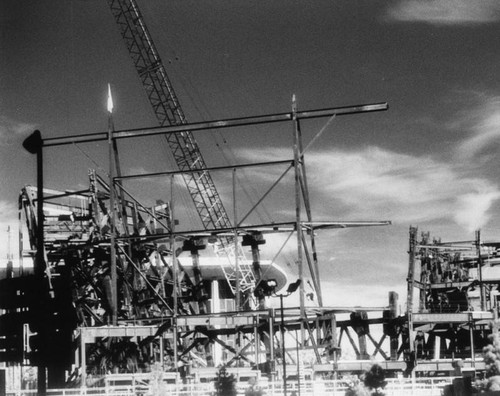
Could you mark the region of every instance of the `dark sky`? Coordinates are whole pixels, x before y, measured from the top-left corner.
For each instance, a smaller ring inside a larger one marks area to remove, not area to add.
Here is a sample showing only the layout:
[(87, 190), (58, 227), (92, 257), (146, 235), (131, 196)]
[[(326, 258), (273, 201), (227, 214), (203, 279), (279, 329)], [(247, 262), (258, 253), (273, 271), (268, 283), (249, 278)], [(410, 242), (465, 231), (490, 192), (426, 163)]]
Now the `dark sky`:
[[(487, 239), (498, 239), (498, 215), (500, 192), (498, 184), (500, 117), (500, 50), (500, 4), (495, 0), (388, 0), (245, 1), (137, 0), (189, 122), (290, 111), (292, 93), (297, 95), (299, 109), (314, 109), (388, 101), (388, 112), (338, 117), (306, 154), (314, 216), (318, 220), (393, 220), (391, 227), (326, 232), (319, 235), (321, 269), (330, 304), (362, 303), (362, 298), (385, 304), (390, 289), (404, 293), (407, 262), (408, 229), (411, 224), (445, 239), (471, 239), (479, 227)], [(155, 119), (105, 0), (88, 0), (3, 0), (0, 5), (0, 153), (1, 157), (0, 218), (2, 240), (6, 240), (7, 225), (16, 226), (17, 194), (23, 185), (35, 182), (35, 159), (21, 149), (21, 141), (37, 127), (47, 137), (106, 131), (107, 125), (106, 103), (107, 83), (111, 84), (115, 105), (113, 117), (117, 130), (156, 125)], [(196, 135), (208, 165), (288, 158), (291, 153), (291, 125), (270, 125)], [(56, 189), (78, 189), (87, 183), (87, 168), (107, 168), (106, 145), (97, 144), (46, 150), (46, 185)], [(128, 172), (165, 170), (173, 168), (165, 143), (160, 139), (120, 144), (121, 158)], [(291, 180), (261, 210), (262, 219), (277, 220), (290, 216), (289, 200)], [(249, 196), (257, 196), (280, 172), (258, 170), (241, 176), (241, 182)], [(165, 181), (145, 181), (130, 187), (143, 199), (152, 202), (167, 195)], [(306, 144), (324, 125), (326, 119), (302, 124)], [(217, 175), (218, 188), (230, 204), (231, 188), (229, 175)], [(272, 258), (276, 242), (272, 237), (263, 252)], [(355, 297), (345, 297), (353, 290), (364, 290)], [(293, 262), (292, 252), (284, 262)]]

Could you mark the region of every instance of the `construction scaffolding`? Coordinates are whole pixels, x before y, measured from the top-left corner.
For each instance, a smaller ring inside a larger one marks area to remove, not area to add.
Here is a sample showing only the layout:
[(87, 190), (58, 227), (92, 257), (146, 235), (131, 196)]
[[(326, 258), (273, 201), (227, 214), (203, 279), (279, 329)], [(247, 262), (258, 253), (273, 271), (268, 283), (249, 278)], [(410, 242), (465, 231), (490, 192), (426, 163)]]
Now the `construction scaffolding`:
[(438, 370), (435, 362), (440, 362), (442, 366), (448, 364), (450, 372), (458, 360), (461, 366), (474, 370), (485, 369), (481, 356), (482, 350), (488, 343), (488, 335), (492, 333), (491, 325), (495, 323), (498, 313), (500, 276), (496, 275), (495, 267), (500, 261), (496, 249), (498, 244), (481, 242), (480, 231), (476, 232), (475, 239), (466, 241), (443, 242), (438, 238), (431, 238), (430, 234), (422, 232), (419, 241), (418, 229), (410, 226), (410, 239), (408, 283), (408, 316), (409, 342), (407, 350), (408, 358), (419, 371), (430, 372)]
[[(322, 364), (338, 361), (340, 340), (337, 336), (336, 314), (351, 314), (349, 321), (340, 324), (340, 339), (344, 333), (357, 348), (348, 330), (351, 325), (359, 337), (358, 359), (367, 358), (365, 337), (369, 337), (378, 346), (374, 354), (383, 353), (379, 344), (364, 330), (370, 323), (363, 309), (307, 308), (304, 303), (304, 260), (318, 295), (320, 291), (317, 258), (306, 237), (311, 236), (319, 229), (387, 225), (388, 221), (343, 222), (335, 221), (313, 221), (308, 197), (299, 120), (385, 110), (386, 103), (299, 112), (294, 105), (291, 113), (241, 118), (178, 126), (107, 132), (57, 138), (42, 139), (40, 151), (68, 144), (110, 140), (110, 167), (117, 162), (117, 140), (125, 138), (145, 138), (159, 134), (178, 133), (180, 129), (199, 130), (289, 121), (293, 123), (294, 145), (290, 159), (206, 169), (206, 171), (237, 171), (241, 168), (279, 166), (286, 168), (270, 189), (257, 199), (260, 204), (292, 168), (295, 172), (295, 218), (271, 224), (248, 224), (249, 214), (234, 220), (232, 227), (195, 230), (178, 230), (175, 226), (177, 216), (172, 209), (175, 202), (159, 202), (151, 208), (144, 205), (127, 190), (125, 183), (128, 179), (151, 177), (173, 177), (190, 171), (170, 171), (151, 174), (118, 175), (105, 180), (93, 171), (89, 171), (89, 189), (60, 192), (43, 189), (43, 233), (44, 281), (51, 285), (53, 279), (64, 279), (72, 285), (71, 300), (77, 320), (73, 335), (76, 360), (82, 386), (88, 385), (87, 375), (104, 375), (100, 359), (114, 350), (127, 350), (130, 354), (127, 365), (120, 364), (118, 370), (131, 373), (146, 369), (153, 362), (160, 362), (165, 369), (189, 375), (190, 370), (223, 365), (258, 369), (275, 379), (290, 363), (294, 368), (301, 359), (292, 352), (310, 349), (320, 372)], [(230, 287), (217, 259), (214, 265), (207, 264), (201, 252), (209, 244), (227, 235), (251, 248), (253, 262), (244, 262), (258, 272), (260, 281), (252, 285), (253, 308), (242, 310), (235, 302), (234, 288)], [(276, 309), (266, 307), (266, 301), (286, 285), (287, 277), (275, 263), (260, 259), (258, 248), (267, 233), (297, 234), (300, 304), (296, 309), (282, 308), (278, 320)], [(27, 239), (20, 242), (25, 261), (33, 260), (39, 250), (39, 231), (40, 189), (27, 186), (22, 190), (20, 198), (20, 218), (27, 231)], [(286, 348), (278, 336), (284, 332), (295, 335), (293, 344)], [(302, 208), (306, 208), (307, 219), (302, 221)], [(191, 253), (189, 259), (181, 256), (183, 251)]]

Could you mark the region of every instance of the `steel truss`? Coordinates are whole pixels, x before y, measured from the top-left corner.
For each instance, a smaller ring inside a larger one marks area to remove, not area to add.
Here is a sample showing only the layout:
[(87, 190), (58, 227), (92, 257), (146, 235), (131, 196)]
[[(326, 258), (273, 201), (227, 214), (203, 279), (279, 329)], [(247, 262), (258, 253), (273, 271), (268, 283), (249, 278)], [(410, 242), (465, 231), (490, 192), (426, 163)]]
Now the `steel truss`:
[[(181, 126), (188, 129), (197, 130), (275, 122), (292, 122), (295, 139), (293, 158), (286, 161), (237, 165), (219, 170), (236, 170), (240, 167), (289, 165), (283, 174), (259, 200), (259, 204), (291, 168), (295, 170), (296, 217), (280, 224), (242, 224), (247, 215), (232, 227), (184, 232), (175, 231), (170, 202), (147, 208), (130, 194), (123, 183), (128, 178), (165, 176), (165, 174), (119, 175), (107, 182), (91, 171), (88, 190), (73, 192), (43, 191), (45, 248), (49, 272), (55, 273), (64, 267), (70, 269), (75, 289), (73, 300), (82, 328), (116, 325), (111, 318), (116, 315), (118, 328), (124, 326), (121, 343), (131, 341), (125, 329), (135, 326), (156, 326), (155, 334), (141, 339), (133, 353), (138, 364), (145, 359), (159, 359), (155, 352), (169, 357), (174, 368), (185, 354), (192, 360), (210, 366), (207, 356), (213, 352), (214, 345), (219, 345), (230, 364), (257, 365), (274, 361), (271, 356), (278, 357), (277, 324), (272, 313), (256, 311), (237, 311), (231, 315), (246, 321), (243, 325), (235, 322), (227, 325), (211, 324), (210, 317), (219, 315), (209, 300), (214, 298), (214, 285), (208, 282), (198, 261), (206, 239), (252, 236), (269, 232), (297, 233), (299, 276), (304, 277), (301, 254), (305, 254), (314, 285), (319, 286), (319, 276), (316, 265), (309, 257), (315, 246), (307, 247), (305, 235), (313, 235), (317, 229), (385, 225), (388, 221), (360, 222), (314, 221), (309, 207), (303, 147), (299, 121), (303, 119), (353, 114), (387, 109), (387, 104), (373, 104), (299, 112), (295, 107), (290, 113), (214, 121)], [(285, 326), (290, 333), (297, 331), (297, 344), (303, 349), (312, 348), (317, 364), (326, 361), (322, 351), (327, 346), (333, 355), (340, 348), (333, 335), (337, 333), (330, 316), (323, 311), (307, 311), (303, 303), (304, 290), (300, 290), (301, 302), (298, 312), (287, 316)], [(37, 189), (27, 186), (21, 194), (20, 209), (29, 233), (30, 248), (26, 253), (31, 256), (37, 245)], [(176, 134), (179, 126), (119, 131), (109, 130), (104, 136), (112, 142), (125, 138), (142, 138), (158, 134)], [(102, 140), (102, 133), (43, 139), (43, 148)], [(188, 273), (177, 258), (181, 250), (191, 252), (193, 273)], [(98, 336), (94, 347), (110, 346), (118, 336)], [(250, 243), (254, 262), (247, 265), (261, 266), (258, 248)], [(116, 256), (116, 281), (110, 276), (112, 251)], [(226, 293), (228, 300), (234, 299), (234, 291), (222, 289), (216, 292)], [(301, 207), (306, 209), (307, 219), (302, 221)], [(172, 341), (161, 347), (160, 340)], [(194, 317), (203, 319), (204, 323), (196, 323)], [(113, 292), (118, 296), (115, 304), (112, 297)], [(86, 355), (84, 346), (79, 353)], [(178, 171), (186, 175), (192, 171)]]
[(498, 331), (495, 326), (498, 309), (500, 279), (491, 277), (483, 279), (483, 270), (496, 264), (499, 260), (496, 249), (499, 244), (481, 242), (480, 231), (476, 231), (475, 240), (443, 242), (438, 238), (431, 238), (430, 233), (422, 232), (419, 238), (417, 227), (410, 227), (409, 239), (408, 306), (408, 317), (409, 339), (407, 354), (412, 358), (414, 366), (421, 369), (432, 366), (431, 360), (460, 359), (471, 362), (473, 368), (481, 357), (482, 348), (488, 343), (487, 335), (491, 333), (490, 326), (493, 322), (493, 331)]

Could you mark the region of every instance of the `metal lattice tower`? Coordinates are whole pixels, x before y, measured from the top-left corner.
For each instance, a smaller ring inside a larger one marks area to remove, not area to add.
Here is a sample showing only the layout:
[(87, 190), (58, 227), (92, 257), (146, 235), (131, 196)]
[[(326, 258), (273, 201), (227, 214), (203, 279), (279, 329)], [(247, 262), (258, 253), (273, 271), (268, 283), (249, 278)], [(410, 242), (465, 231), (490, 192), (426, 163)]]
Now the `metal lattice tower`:
[[(107, 0), (123, 38), (159, 123), (161, 126), (187, 124), (186, 119), (160, 57), (157, 51), (135, 0)], [(182, 174), (186, 185), (205, 229), (232, 228), (231, 222), (202, 156), (198, 145), (191, 131), (187, 131), (165, 135), (173, 156), (180, 171), (196, 171)], [(242, 293), (252, 288), (255, 284), (255, 277), (252, 270), (252, 266), (245, 261), (240, 243), (236, 245), (233, 237), (220, 238), (215, 247), (215, 252), (220, 259), (229, 260), (230, 265), (222, 265), (225, 276), (233, 291), (237, 290), (236, 284), (237, 274), (239, 279), (239, 289)], [(239, 275), (236, 269), (236, 255), (238, 259)]]

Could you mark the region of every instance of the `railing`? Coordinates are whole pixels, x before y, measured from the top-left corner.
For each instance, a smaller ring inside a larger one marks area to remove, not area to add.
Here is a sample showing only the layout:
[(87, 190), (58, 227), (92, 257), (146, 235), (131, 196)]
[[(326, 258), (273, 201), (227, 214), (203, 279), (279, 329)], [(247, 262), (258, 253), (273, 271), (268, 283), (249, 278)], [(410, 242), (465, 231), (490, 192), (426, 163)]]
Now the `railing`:
[[(156, 388), (143, 385), (111, 386), (99, 388), (82, 388), (47, 390), (47, 396), (84, 396), (88, 395), (97, 396), (154, 396), (158, 395), (181, 396), (210, 396), (214, 394), (214, 382), (208, 383), (176, 384), (162, 384)], [(444, 386), (452, 383), (453, 377), (425, 378), (416, 378), (388, 379), (384, 391), (386, 396), (442, 396)], [(344, 396), (349, 386), (349, 380), (322, 380), (318, 379), (314, 381), (300, 381), (300, 389), (295, 381), (287, 384), (287, 395), (291, 396), (295, 392), (295, 396), (319, 396), (323, 395), (334, 396)], [(263, 396), (284, 396), (282, 381), (262, 383)], [(19, 390), (5, 393), (9, 396), (22, 396), (37, 395), (36, 390)], [(249, 383), (238, 382), (237, 385), (238, 395), (244, 395)]]

